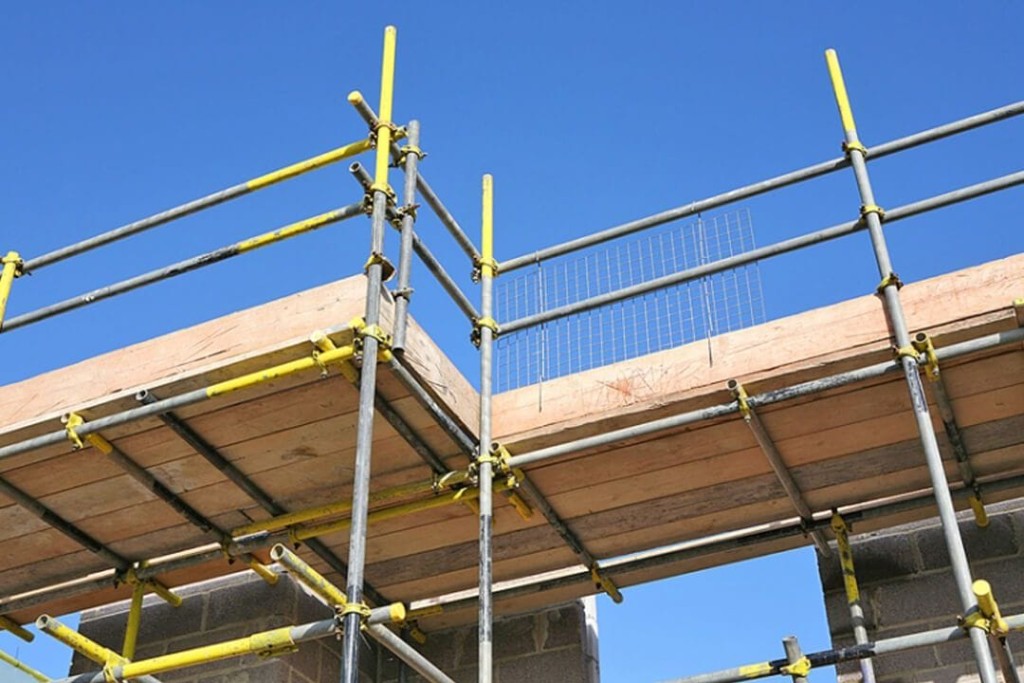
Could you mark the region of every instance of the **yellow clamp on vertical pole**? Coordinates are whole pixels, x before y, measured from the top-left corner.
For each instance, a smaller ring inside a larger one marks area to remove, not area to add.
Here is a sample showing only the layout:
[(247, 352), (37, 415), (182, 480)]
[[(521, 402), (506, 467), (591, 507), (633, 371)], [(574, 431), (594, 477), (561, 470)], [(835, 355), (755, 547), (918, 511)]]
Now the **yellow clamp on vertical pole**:
[(391, 360), (393, 356), (391, 351), (392, 339), (391, 335), (378, 325), (367, 325), (362, 318), (357, 317), (349, 321), (349, 326), (353, 331), (355, 337), (360, 341), (365, 338), (371, 336), (378, 340), (378, 362), (387, 362)]
[(589, 567), (591, 578), (596, 588), (604, 592), (617, 604), (622, 603), (624, 599), (620, 591), (611, 578), (604, 574), (596, 562)]
[(780, 673), (786, 675), (797, 677), (805, 677), (809, 675), (813, 667), (811, 661), (807, 656), (803, 656), (798, 660), (790, 664), (785, 665), (780, 668)]
[(940, 380), (940, 374), (939, 363), (935, 348), (931, 339), (927, 334), (921, 333), (916, 336), (912, 343), (915, 350), (925, 357), (925, 372), (929, 380), (934, 382)]
[(491, 330), (493, 338), (497, 338), (500, 332), (500, 329), (497, 321), (490, 317), (474, 318), (474, 327), (471, 336), (471, 341), (475, 346), (479, 347), (481, 340), (480, 331), (484, 328)]
[(1, 258), (2, 270), (0, 270), (0, 329), (2, 329), (6, 308), (10, 295), (14, 279), (22, 274), (23, 262), (18, 252), (11, 251)]
[(863, 220), (870, 214), (877, 214), (879, 221), (884, 221), (885, 217), (885, 210), (876, 204), (863, 204), (860, 209), (860, 215)]
[(377, 125), (375, 130), (376, 160), (374, 182), (371, 190), (388, 191), (388, 173), (390, 157), (390, 150), (394, 129), (392, 121), (397, 30), (394, 26), (386, 26), (382, 61), (380, 102)]
[(836, 102), (839, 110), (844, 131), (855, 134), (855, 123), (837, 53), (834, 49), (828, 49), (825, 53), (826, 62)]
[(1006, 636), (1009, 632), (1009, 625), (1002, 615), (993, 594), (991, 586), (987, 580), (976, 580), (972, 585), (972, 590), (977, 600), (980, 613), (989, 621), (989, 633), (998, 636)]
[(899, 277), (896, 273), (892, 272), (880, 281), (880, 282), (875, 291), (880, 295), (883, 294), (885, 289), (890, 286), (895, 286), (897, 290), (902, 289), (903, 284)]
[(342, 627), (348, 614), (354, 613), (359, 615), (361, 624), (365, 625), (366, 621), (372, 613), (371, 609), (367, 604), (359, 602), (348, 602), (336, 610), (337, 616), (338, 626)]
[(849, 528), (841, 515), (837, 512), (832, 515), (831, 522), (831, 527), (836, 537), (844, 583), (848, 604), (853, 604), (860, 601), (858, 582), (857, 583), (852, 550), (849, 540)]

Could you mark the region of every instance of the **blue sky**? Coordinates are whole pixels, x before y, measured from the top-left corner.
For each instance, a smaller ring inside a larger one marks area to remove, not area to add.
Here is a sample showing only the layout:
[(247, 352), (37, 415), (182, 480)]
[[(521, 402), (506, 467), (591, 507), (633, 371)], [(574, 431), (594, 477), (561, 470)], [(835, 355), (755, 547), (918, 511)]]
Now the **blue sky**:
[[(498, 260), (838, 155), (841, 133), (821, 54), (827, 46), (839, 49), (863, 140), (876, 143), (1021, 99), (1024, 5), (1001, 1), (985, 3), (577, 3), (20, 3), (0, 8), (3, 155), (0, 159), (0, 247), (32, 256), (360, 137), (366, 131), (344, 101), (349, 89), (360, 88), (375, 102), (381, 33), (387, 22), (399, 27), (396, 114), (423, 122), (424, 172), (469, 231), (478, 229), (480, 174), (495, 174)], [(627, 591), (624, 606), (601, 602), (602, 664), (606, 681), (653, 680), (778, 656), (781, 636), (795, 632), (808, 650), (828, 645), (812, 552), (807, 550)], [(366, 252), (365, 223), (348, 223), (2, 337), (5, 383), (358, 271)], [(352, 201), (358, 192), (341, 165), (41, 272), (17, 283), (9, 313), (13, 315)], [(1022, 251), (1019, 189), (895, 225), (888, 231), (897, 271), (908, 281)], [(878, 203), (889, 207), (1017, 170), (1021, 159), (1021, 126), (1012, 121), (871, 165)], [(774, 318), (870, 292), (878, 280), (864, 234), (761, 265), (768, 316)], [(747, 202), (761, 244), (848, 220), (857, 214), (857, 193), (849, 172)], [(420, 270), (413, 312), (472, 379), (477, 358), (443, 298)], [(465, 273), (459, 253), (431, 218), (418, 229), (454, 272)], [(60, 657), (38, 642), (20, 653), (53, 676), (61, 673)]]

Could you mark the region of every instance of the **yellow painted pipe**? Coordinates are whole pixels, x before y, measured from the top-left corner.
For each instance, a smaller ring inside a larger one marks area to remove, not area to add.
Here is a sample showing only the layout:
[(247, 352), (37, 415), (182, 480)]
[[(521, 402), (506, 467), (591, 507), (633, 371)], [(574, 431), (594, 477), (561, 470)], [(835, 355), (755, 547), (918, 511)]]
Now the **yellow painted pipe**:
[(3, 651), (0, 651), (0, 660), (14, 668), (25, 673), (36, 680), (42, 682), (47, 682), (52, 680), (40, 672), (32, 668)]
[(244, 253), (282, 241), (312, 231), (343, 219), (345, 213), (341, 210), (334, 210), (292, 223), (272, 231), (238, 242), (234, 247), (240, 253)]
[(248, 555), (246, 559), (249, 568), (268, 584), (272, 586), (277, 584), (279, 580), (279, 575), (261, 562), (254, 555)]
[(347, 345), (331, 351), (318, 353), (316, 357), (311, 356), (288, 362), (212, 385), (206, 389), (207, 396), (211, 398), (280, 378), (299, 372), (331, 363), (350, 360), (355, 354), (353, 345)]
[(983, 616), (990, 620), (991, 624), (991, 632), (998, 635), (1000, 634), (1004, 635), (1009, 632), (1009, 626), (1001, 614), (1000, 609), (995, 599), (991, 586), (987, 580), (976, 580), (972, 585), (972, 590), (977, 600), (979, 609)]
[(275, 656), (295, 651), (296, 646), (291, 634), (291, 626), (277, 629), (230, 641), (191, 649), (130, 663), (123, 663), (115, 668), (115, 673), (123, 680), (142, 676), (152, 675), (247, 654), (255, 654), (261, 656)]
[(372, 142), (368, 139), (363, 139), (328, 151), (324, 153), (268, 173), (251, 180), (246, 183), (248, 190), (257, 190), (320, 168), (339, 161), (360, 154), (373, 148)]
[(144, 583), (140, 582), (136, 582), (133, 587), (122, 650), (122, 655), (126, 660), (134, 659), (137, 643), (139, 630), (141, 621), (143, 601), (146, 591), (146, 587)]
[(397, 31), (394, 26), (389, 26), (385, 29), (381, 76), (381, 85), (376, 147), (376, 164), (373, 190), (387, 191), (390, 160), (390, 148), (392, 140), (392, 118)]
[(859, 588), (856, 578), (852, 549), (849, 540), (849, 529), (844, 519), (838, 514), (833, 514), (831, 521), (831, 527), (836, 537), (844, 583), (848, 604), (859, 602)]
[(18, 273), (18, 269), (22, 261), (17, 252), (11, 251), (6, 254), (0, 261), (3, 265), (0, 271), (0, 327), (1, 329), (4, 318), (14, 279)]
[[(323, 353), (337, 349), (337, 347), (327, 334), (323, 331), (317, 330), (311, 335), (310, 340), (313, 345), (317, 348), (318, 353), (316, 357), (319, 357), (319, 353)], [(357, 384), (359, 380), (359, 373), (351, 363), (347, 362), (342, 362), (338, 364), (342, 375), (351, 383)]]
[[(479, 496), (479, 489), (464, 489), (456, 493), (408, 503), (370, 512), (368, 516), (368, 523), (374, 523), (402, 517), (417, 512), (439, 508), (454, 504), (459, 504)], [(351, 520), (346, 518), (338, 521), (311, 526), (297, 528), (291, 532), (291, 537), (297, 542), (345, 530), (349, 528)], [(503, 482), (494, 484), (494, 491), (500, 491), (505, 490), (509, 487)]]
[(271, 549), (271, 558), (284, 566), (294, 577), (327, 602), (331, 606), (343, 606), (347, 604), (347, 597), (341, 590), (295, 554), (282, 545), (278, 544)]
[(830, 49), (825, 52), (826, 62), (835, 98), (840, 113), (844, 131), (855, 134), (855, 123), (837, 53), (834, 49)]
[(94, 662), (104, 665), (126, 663), (126, 659), (117, 653), (97, 643), (62, 624), (55, 619), (47, 615), (41, 615), (36, 622), (37, 628)]
[[(233, 530), (232, 534), (237, 537), (256, 533), (274, 531), (307, 522), (347, 513), (351, 511), (351, 500), (347, 500), (334, 503), (311, 507), (241, 526)], [(458, 471), (446, 475), (436, 482), (432, 480), (420, 481), (388, 488), (371, 494), (369, 500), (371, 504), (389, 501), (412, 495), (434, 491), (438, 487), (449, 487), (456, 484), (463, 483), (470, 478), (467, 471)]]
[(493, 220), (493, 177), (489, 174), (485, 174), (482, 179), (482, 231), (481, 254), (481, 277), (494, 277)]
[(6, 630), (16, 637), (26, 642), (32, 642), (34, 639), (34, 635), (16, 622), (8, 617), (0, 615), (0, 630)]

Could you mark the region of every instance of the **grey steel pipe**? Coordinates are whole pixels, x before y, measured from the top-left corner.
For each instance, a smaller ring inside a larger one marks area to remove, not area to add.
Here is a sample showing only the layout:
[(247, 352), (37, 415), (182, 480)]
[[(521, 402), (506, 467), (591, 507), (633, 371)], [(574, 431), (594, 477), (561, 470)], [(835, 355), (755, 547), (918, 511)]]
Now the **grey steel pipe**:
[[(846, 236), (865, 229), (866, 225), (863, 219), (858, 219), (769, 245), (624, 288), (507, 322), (501, 323), (501, 332), (507, 334), (560, 318), (644, 294), (651, 291), (679, 284), (816, 244)], [(1024, 171), (1018, 171), (1001, 177), (955, 190), (886, 211), (886, 223), (891, 223), (929, 211), (979, 197), (1024, 183)]]
[(494, 331), (487, 323), (493, 321), (493, 279), (495, 272), (493, 257), (493, 178), (485, 173), (482, 182), (482, 241), (483, 251), (480, 264), (481, 304), (482, 319), (476, 323), (479, 337), (480, 363), (480, 387), (479, 448), (477, 452), (479, 499), (479, 570), (478, 641), (478, 683), (493, 683), (493, 601), (492, 597), (493, 579), (492, 565), (493, 543), (493, 496), (492, 409), (493, 373), (492, 360)]
[[(829, 666), (848, 661), (894, 653), (922, 647), (938, 645), (963, 639), (965, 635), (963, 629), (956, 627), (948, 627), (875, 641), (868, 644), (822, 651), (805, 655), (813, 668)], [(783, 674), (781, 669), (789, 663), (785, 658), (716, 672), (675, 679), (664, 683), (734, 683)], [(1024, 615), (1016, 615), (1006, 619), (1014, 630), (1024, 629)]]
[(378, 624), (367, 626), (366, 632), (382, 645), (393, 653), (403, 662), (414, 670), (427, 681), (431, 683), (456, 683), (435, 665), (385, 626)]
[[(788, 665), (791, 667), (795, 665), (799, 665), (803, 659), (803, 654), (797, 639), (795, 636), (786, 636), (783, 640), (783, 645)], [(798, 674), (790, 674), (794, 683), (807, 683), (807, 676)]]
[[(385, 236), (389, 197), (388, 170), (392, 122), (392, 104), (395, 58), (396, 29), (389, 25), (385, 30), (381, 88), (381, 118), (373, 128), (376, 133), (375, 179), (370, 189), (372, 200), (370, 252), (366, 267), (367, 290), (364, 321), (366, 325), (360, 333), (363, 360), (359, 381), (359, 393), (348, 553), (348, 570), (345, 589), (349, 607), (362, 605), (366, 554), (366, 542), (373, 443), (373, 430), (378, 354), (385, 351), (378, 336), (385, 260), (384, 254)], [(360, 637), (361, 617), (355, 611), (342, 614), (343, 640), (342, 644), (343, 666), (342, 683), (359, 683)], [(363, 102), (363, 97), (354, 93), (348, 98), (351, 103)]]
[[(612, 431), (563, 443), (513, 456), (510, 461), (511, 467), (521, 467), (534, 463), (625, 440), (643, 436), (709, 419), (714, 419), (739, 412), (739, 403), (734, 401), (728, 404), (720, 404), (690, 411)], [(749, 396), (747, 400), (749, 405), (754, 408), (808, 395), (897, 372), (902, 368), (901, 362), (889, 361)], [(951, 345), (935, 352), (940, 359), (956, 357), (999, 346), (1024, 341), (1024, 328), (1018, 328)]]
[[(812, 520), (813, 513), (803, 496), (803, 494), (784, 461), (773, 440), (764, 426), (758, 414), (746, 404), (746, 393), (736, 379), (730, 379), (727, 383), (727, 387), (737, 399), (743, 420), (750, 430), (756, 442), (764, 454), (784, 491), (802, 520)], [(809, 535), (821, 556), (826, 557), (831, 554), (827, 539), (820, 530), (808, 530)]]
[(397, 270), (397, 287), (394, 292), (395, 298), (395, 325), (393, 337), (393, 349), (397, 351), (404, 350), (408, 320), (410, 299), (412, 295), (411, 279), (413, 236), (416, 214), (416, 180), (418, 173), (420, 127), (418, 121), (412, 120), (407, 127), (409, 148), (404, 155), (404, 178), (403, 199), (404, 203), (401, 214), (401, 233), (398, 265)]
[[(968, 614), (977, 609), (977, 602), (972, 590), (973, 581), (942, 461), (920, 375), (916, 353), (913, 349), (898, 291), (899, 286), (882, 229), (881, 211), (876, 203), (866, 165), (866, 153), (859, 140), (835, 50), (827, 50), (826, 57), (844, 132), (846, 146), (860, 196), (862, 214), (867, 226), (880, 278), (886, 313), (898, 349), (910, 351), (914, 357), (901, 353), (901, 361), (920, 438), (930, 475), (954, 577), (964, 614)], [(978, 628), (970, 628), (970, 635), (982, 683), (996, 683), (997, 677), (986, 633)]]
[[(839, 557), (840, 569), (843, 577), (844, 587), (855, 643), (859, 645), (863, 645), (869, 642), (864, 613), (860, 598), (859, 586), (857, 580), (852, 547), (849, 541), (849, 528), (844, 517), (835, 511), (831, 520), (831, 527), (836, 538)], [(876, 679), (873, 662), (870, 658), (860, 659), (859, 666), (863, 683), (875, 683)]]
[[(290, 641), (297, 645), (334, 636), (337, 632), (337, 621), (334, 618), (288, 627)], [(165, 657), (157, 657), (149, 660), (141, 660), (126, 664), (113, 664), (109, 666), (109, 673), (115, 681), (133, 680), (160, 683), (150, 676), (132, 675), (132, 671), (140, 666), (146, 666)], [(55, 680), (53, 683), (106, 683), (110, 680), (106, 671), (96, 671)], [(240, 656), (226, 651), (222, 654), (189, 664), (185, 668), (179, 663), (168, 663), (160, 669), (169, 672), (214, 661)], [(186, 652), (205, 649), (201, 647)], [(253, 654), (258, 652), (254, 649)]]
[[(288, 230), (290, 225), (280, 230), (235, 243), (107, 286), (7, 319), (0, 328), (0, 332), (6, 332), (21, 327), (122, 294), (147, 285), (164, 280), (226, 260), (260, 247), (293, 236)], [(361, 213), (361, 205), (356, 203), (330, 211), (315, 218), (317, 226), (301, 232), (306, 232), (348, 219)]]
[[(416, 181), (419, 192), (441, 222), (467, 256), (475, 263), (479, 260), (480, 254), (470, 239), (454, 217), (447, 209), (422, 174), (418, 174)], [(376, 129), (379, 123), (377, 115), (366, 101), (361, 96), (357, 101), (350, 100), (357, 112), (372, 129)], [(402, 154), (397, 145), (392, 142), (390, 148), (390, 154), (396, 160), (400, 159)]]
[(406, 362), (402, 356), (396, 356), (388, 362), (390, 370), (397, 376), (402, 384), (443, 430), (460, 448), (465, 454), (472, 454), (476, 446), (467, 429), (452, 415), (447, 407), (438, 403), (434, 398), (423, 386), (418, 378), (405, 364)]
[[(472, 321), (480, 316), (475, 307), (444, 267), (415, 231), (412, 231), (412, 243), (413, 251), (417, 255), (446, 292), (463, 313)], [(349, 166), (350, 172), (365, 190), (369, 192), (372, 185), (372, 179), (362, 165), (357, 162)], [(390, 222), (398, 219), (398, 212), (389, 206), (387, 215)]]
[[(777, 176), (647, 217), (625, 223), (605, 230), (504, 261), (501, 265), (502, 272), (509, 272), (544, 260), (563, 255), (639, 231), (691, 216), (784, 187), (831, 173), (847, 167), (849, 163), (845, 156), (833, 159)], [(869, 155), (874, 158), (881, 158), (888, 155), (1019, 115), (1024, 113), (1024, 100), (875, 146), (868, 149)]]

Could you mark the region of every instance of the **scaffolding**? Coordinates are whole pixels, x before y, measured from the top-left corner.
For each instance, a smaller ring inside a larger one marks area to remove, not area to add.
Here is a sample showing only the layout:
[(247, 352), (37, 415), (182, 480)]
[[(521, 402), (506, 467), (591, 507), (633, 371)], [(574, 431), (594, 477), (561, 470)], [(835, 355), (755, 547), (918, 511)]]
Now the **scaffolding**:
[[(968, 638), (983, 683), (997, 681), (992, 644), (1008, 678), (1015, 675), (1005, 635), (1024, 628), (1024, 615), (1002, 616), (989, 584), (972, 576), (955, 516), (954, 497), (967, 499), (979, 525), (987, 523), (983, 495), (1024, 486), (1021, 474), (983, 481), (975, 475), (940, 375), (943, 362), (1022, 343), (1024, 326), (936, 347), (926, 334), (910, 335), (903, 313), (897, 276), (886, 245), (882, 225), (1023, 184), (1024, 170), (884, 211), (875, 201), (866, 162), (1024, 113), (1023, 101), (872, 147), (861, 143), (835, 52), (827, 51), (826, 59), (843, 130), (843, 156), (504, 261), (496, 260), (494, 246), (494, 180), (487, 174), (482, 180), (481, 237), (479, 250), (422, 175), (419, 123), (397, 126), (392, 109), (397, 31), (385, 30), (379, 107), (376, 113), (357, 91), (348, 98), (371, 132), (363, 139), (69, 246), (29, 259), (8, 252), (0, 270), (0, 332), (5, 332), (367, 213), (371, 219), (364, 316), (346, 325), (346, 340), (335, 329), (313, 333), (307, 355), (162, 398), (145, 391), (135, 396), (136, 405), (91, 420), (69, 412), (60, 428), (0, 447), (0, 460), (58, 444), (97, 449), (212, 540), (209, 545), (159, 558), (125, 557), (1, 477), (0, 493), (101, 560), (109, 570), (0, 598), (0, 627), (28, 640), (32, 636), (6, 614), (124, 584), (132, 588), (124, 645), (119, 653), (85, 638), (44, 613), (37, 618), (37, 627), (96, 663), (97, 670), (63, 682), (156, 681), (159, 674), (248, 653), (277, 657), (313, 639), (342, 637), (345, 683), (358, 681), (361, 633), (370, 635), (428, 681), (452, 681), (391, 628), (417, 636), (416, 619), (475, 604), (478, 616), (479, 682), (493, 681), (495, 599), (587, 583), (621, 601), (617, 575), (777, 539), (807, 537), (824, 556), (833, 553), (828, 534), (835, 538), (857, 645), (806, 654), (792, 638), (785, 642), (786, 657), (681, 680), (686, 682), (737, 681), (784, 674), (800, 681), (815, 667), (858, 660), (865, 681), (874, 681), (871, 657), (907, 649)], [(493, 357), (496, 338), (662, 289), (686, 283), (857, 232), (869, 234), (880, 280), (877, 287), (895, 341), (893, 359), (763, 392), (749, 392), (739, 380), (728, 383), (729, 401), (518, 453), (493, 440)], [(749, 428), (792, 504), (796, 518), (617, 557), (598, 558), (528, 477), (530, 465), (703, 422), (738, 418)], [(583, 249), (844, 169), (851, 169), (860, 195), (859, 215), (850, 221), (507, 320), (494, 318), (494, 281), (499, 276)], [(209, 443), (179, 413), (190, 406), (300, 374), (336, 370), (359, 390), (352, 499), (289, 511)], [(905, 382), (931, 481), (931, 493), (857, 504), (841, 510), (816, 510), (807, 502), (757, 412), (762, 408), (901, 373)], [(63, 260), (356, 155), (373, 151), (373, 173), (354, 163), (350, 171), (365, 193), (358, 201), (208, 253), (5, 320), (6, 303), (19, 278)], [(147, 659), (134, 659), (144, 595), (151, 593), (174, 605), (181, 599), (160, 577), (219, 559), (240, 560), (270, 584), (279, 574), (257, 554), (269, 548), (272, 561), (334, 609), (335, 617)], [(936, 504), (950, 557), (964, 619), (945, 628), (871, 642), (864, 627), (848, 524)], [(409, 604), (391, 601), (366, 582), (366, 542), (369, 523), (447, 505), (464, 505), (479, 516), (479, 575), (475, 594), (431, 597)], [(414, 253), (439, 282), (466, 318), (480, 355), (479, 424), (468, 426), (408, 366), (406, 356)], [(102, 434), (146, 417), (158, 419), (268, 513), (269, 518), (231, 529), (220, 527)], [(579, 567), (557, 574), (496, 583), (493, 576), (495, 492), (525, 518), (538, 512), (577, 558)], [(431, 470), (423, 480), (371, 492), (374, 415), (383, 416)], [(378, 392), (379, 367), (394, 373), (436, 424), (469, 459), (465, 466), (452, 468)], [(480, 286), (479, 308), (459, 286), (415, 232), (419, 197), (429, 206), (471, 263)], [(952, 489), (944, 471), (921, 376), (923, 371), (935, 397), (964, 482)], [(338, 587), (282, 544), (303, 543), (346, 582)], [(394, 330), (383, 329), (380, 292), (394, 274)], [(347, 563), (319, 540), (324, 535), (348, 531)], [(383, 252), (388, 225), (401, 234), (397, 266)], [(404, 173), (401, 200), (389, 181), (392, 166)], [(46, 678), (5, 654), (1, 658), (40, 680)]]

